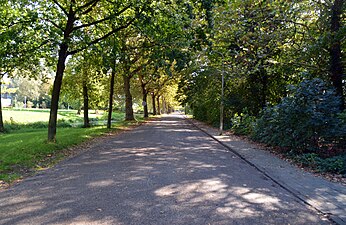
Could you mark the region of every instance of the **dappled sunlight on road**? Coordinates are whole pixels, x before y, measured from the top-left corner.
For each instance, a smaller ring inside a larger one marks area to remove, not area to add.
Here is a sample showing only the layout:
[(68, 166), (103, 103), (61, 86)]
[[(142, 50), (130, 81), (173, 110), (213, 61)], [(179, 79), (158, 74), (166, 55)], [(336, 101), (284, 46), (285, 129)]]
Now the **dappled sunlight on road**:
[(324, 224), (318, 217), (303, 205), (297, 203), (295, 198), (272, 182), (207, 136), (195, 129), (180, 118), (171, 116), (160, 121), (153, 121), (132, 131), (123, 133), (92, 146), (90, 150), (55, 167), (25, 181), (11, 190), (0, 192), (0, 224), (192, 224)]

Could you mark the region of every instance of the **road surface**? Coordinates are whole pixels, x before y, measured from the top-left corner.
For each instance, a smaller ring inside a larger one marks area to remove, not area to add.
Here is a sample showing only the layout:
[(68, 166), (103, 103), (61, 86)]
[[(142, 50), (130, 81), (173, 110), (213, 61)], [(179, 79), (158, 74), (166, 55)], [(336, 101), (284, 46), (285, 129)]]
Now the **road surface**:
[(330, 222), (301, 202), (247, 163), (183, 119), (182, 115), (174, 114), (151, 122), (124, 133), (109, 137), (94, 145), (87, 151), (31, 178), (7, 190), (0, 191), (0, 224), (150, 224), (254, 224), (330, 224)]

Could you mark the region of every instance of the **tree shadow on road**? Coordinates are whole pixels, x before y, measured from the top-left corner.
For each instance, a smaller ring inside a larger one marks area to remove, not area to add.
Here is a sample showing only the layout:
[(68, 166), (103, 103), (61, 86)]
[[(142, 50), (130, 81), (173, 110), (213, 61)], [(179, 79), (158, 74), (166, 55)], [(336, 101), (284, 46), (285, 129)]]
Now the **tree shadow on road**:
[(329, 223), (320, 219), (315, 212), (300, 203), (287, 192), (265, 177), (265, 176), (211, 139), (185, 122), (179, 117), (172, 116), (163, 118), (132, 130), (110, 138), (93, 146), (86, 152), (32, 178), (7, 191), (0, 192), (0, 224), (164, 224), (316, 224)]

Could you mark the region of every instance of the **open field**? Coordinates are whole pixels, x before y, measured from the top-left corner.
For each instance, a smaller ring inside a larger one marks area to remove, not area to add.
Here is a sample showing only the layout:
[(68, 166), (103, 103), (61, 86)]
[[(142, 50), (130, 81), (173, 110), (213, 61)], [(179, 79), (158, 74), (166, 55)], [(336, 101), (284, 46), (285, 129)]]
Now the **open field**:
[[(13, 120), (18, 123), (24, 123), (43, 122), (47, 122), (49, 119), (49, 110), (47, 109), (23, 109), (19, 110), (13, 109), (4, 109), (3, 112), (3, 117), (5, 122), (11, 122), (11, 116)], [(83, 120), (83, 114), (79, 115), (77, 114), (77, 110), (59, 110), (58, 113), (58, 120), (64, 119), (65, 120), (71, 119), (78, 120)], [(90, 110), (89, 112), (89, 116), (91, 119), (96, 118), (100, 118), (102, 117), (104, 112), (100, 110), (99, 114), (95, 114), (95, 110)]]

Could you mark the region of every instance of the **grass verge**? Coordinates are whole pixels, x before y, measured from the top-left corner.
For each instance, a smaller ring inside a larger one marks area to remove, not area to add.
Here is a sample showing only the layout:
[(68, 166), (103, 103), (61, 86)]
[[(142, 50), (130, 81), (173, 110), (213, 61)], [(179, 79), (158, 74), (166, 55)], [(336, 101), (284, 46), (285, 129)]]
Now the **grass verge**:
[(23, 129), (4, 134), (0, 134), (0, 188), (2, 183), (5, 184), (10, 184), (23, 177), (31, 174), (40, 169), (49, 167), (64, 158), (68, 156), (68, 152), (64, 151), (64, 150), (73, 146), (76, 146), (86, 141), (110, 132), (114, 132), (130, 126), (138, 124), (144, 121), (143, 117), (136, 117), (137, 121), (130, 122), (120, 121), (113, 123), (112, 129), (108, 129), (103, 126), (92, 127), (87, 129), (83, 128), (57, 128), (57, 143), (47, 143), (47, 129)]

